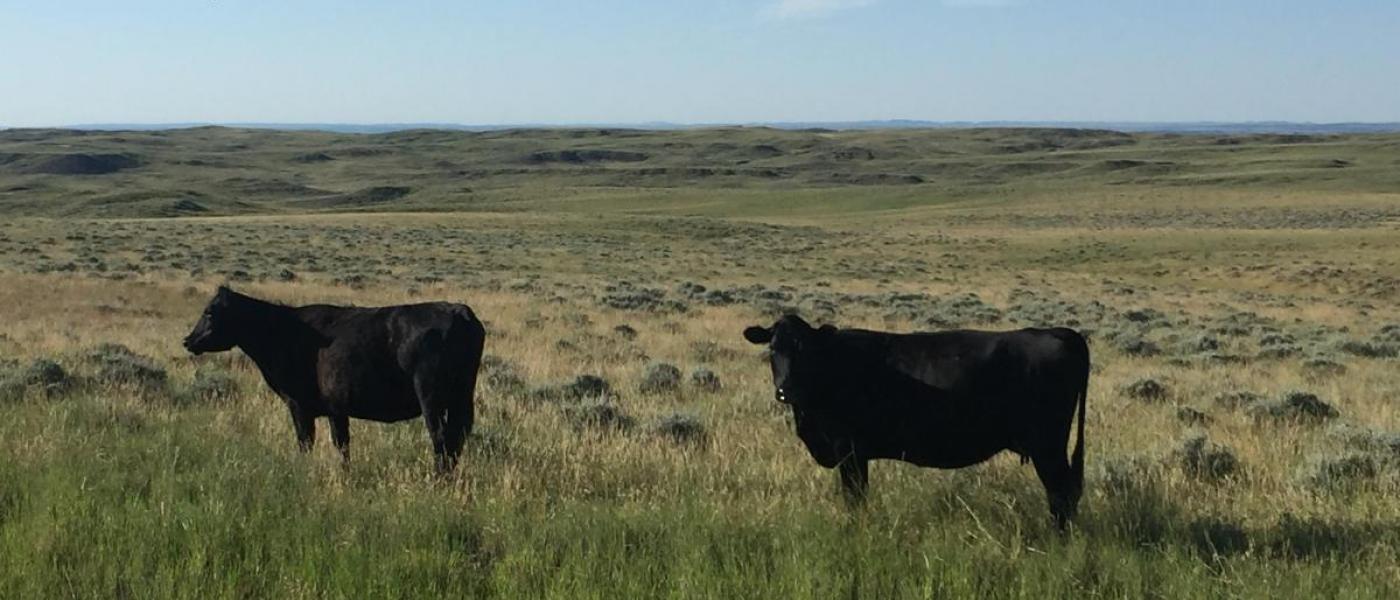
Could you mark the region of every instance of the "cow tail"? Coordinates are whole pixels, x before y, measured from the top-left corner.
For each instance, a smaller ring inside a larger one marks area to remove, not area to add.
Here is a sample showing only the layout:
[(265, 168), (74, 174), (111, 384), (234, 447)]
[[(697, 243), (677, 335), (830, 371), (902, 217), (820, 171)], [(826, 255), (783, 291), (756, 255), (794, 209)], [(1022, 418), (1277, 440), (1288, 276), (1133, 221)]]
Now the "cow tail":
[(1081, 335), (1076, 334), (1077, 345), (1083, 357), (1082, 370), (1077, 384), (1078, 402), (1077, 439), (1071, 457), (1070, 465), (1075, 499), (1082, 495), (1084, 475), (1084, 461), (1086, 406), (1088, 382), (1090, 375), (1090, 355), (1087, 343)]

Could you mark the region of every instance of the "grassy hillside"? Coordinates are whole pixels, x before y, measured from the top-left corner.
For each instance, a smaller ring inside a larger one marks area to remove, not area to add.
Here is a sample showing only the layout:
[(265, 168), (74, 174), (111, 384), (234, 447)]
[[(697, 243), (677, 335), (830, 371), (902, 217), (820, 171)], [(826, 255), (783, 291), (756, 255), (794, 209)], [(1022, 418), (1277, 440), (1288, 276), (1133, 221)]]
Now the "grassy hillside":
[[(1387, 136), (1214, 138), (1047, 131), (793, 132), (770, 131), (409, 133), (368, 136), (206, 129), (160, 133), (0, 132), (0, 500), (0, 597), (418, 597), (432, 595), (515, 598), (1396, 597), (1400, 590), (1400, 277), (1400, 138)], [(875, 462), (870, 506), (851, 514), (841, 503), (834, 474), (815, 465), (793, 433), (790, 414), (774, 400), (765, 358), (739, 332), (790, 311), (826, 323), (901, 331), (1070, 325), (1089, 335), (1094, 362), (1088, 402), (1088, 475), (1080, 522), (1068, 536), (1055, 532), (1033, 471), (1009, 456), (954, 472)], [(475, 432), (456, 475), (434, 479), (422, 424), (352, 424), (354, 463), (342, 471), (324, 431), (312, 456), (298, 455), (285, 410), (240, 353), (189, 357), (178, 344), (218, 282), (280, 302), (372, 305), (442, 299), (470, 302), (489, 327)]]
[[(804, 209), (859, 210), (1095, 190), (1127, 195), (1190, 194), (1206, 189), (1366, 192), (1389, 192), (1400, 188), (1400, 135), (1263, 135), (1239, 137), (1126, 134), (1107, 131), (1036, 129), (841, 131), (796, 131), (756, 128), (669, 131), (609, 130), (516, 130), (479, 133), (423, 130), (371, 135), (206, 128), (169, 131), (101, 132), (50, 130), (0, 130), (0, 213), (14, 215), (133, 217), (328, 211), (472, 210), (524, 210), (557, 204), (593, 206), (600, 198), (608, 205), (643, 210), (756, 213), (800, 202)], [(755, 194), (783, 201), (754, 203)]]

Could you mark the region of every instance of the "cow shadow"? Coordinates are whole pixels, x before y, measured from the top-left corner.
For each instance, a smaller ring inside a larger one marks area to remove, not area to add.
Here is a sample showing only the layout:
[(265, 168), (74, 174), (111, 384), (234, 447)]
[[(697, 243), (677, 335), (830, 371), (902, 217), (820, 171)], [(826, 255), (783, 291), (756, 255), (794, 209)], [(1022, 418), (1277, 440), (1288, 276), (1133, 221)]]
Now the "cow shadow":
[(1303, 561), (1318, 559), (1347, 560), (1366, 556), (1379, 546), (1400, 544), (1400, 520), (1392, 518), (1374, 519), (1357, 519), (1331, 515), (1300, 516), (1283, 510), (1267, 523), (1247, 525), (1239, 517), (1220, 514), (1204, 515), (1188, 513), (1160, 482), (1151, 481), (1130, 485), (1105, 480), (1103, 494), (1097, 494), (1081, 516), (1078, 532), (1088, 537), (1121, 539), (1138, 546), (1185, 548), (1208, 563), (1247, 554), (1270, 559)]
[[(1209, 568), (1223, 567), (1236, 557), (1288, 562), (1365, 560), (1380, 548), (1400, 546), (1400, 518), (1349, 514), (1305, 514), (1281, 511), (1265, 519), (1248, 519), (1224, 506), (1214, 510), (1188, 500), (1179, 486), (1170, 485), (1158, 468), (1148, 466), (1126, 478), (1099, 472), (1086, 483), (1087, 492), (1077, 518), (1068, 532), (1060, 531), (1044, 511), (1046, 499), (1031, 476), (1008, 464), (998, 468), (929, 473), (904, 469), (908, 477), (890, 473), (887, 466), (878, 473), (880, 486), (874, 490), (870, 503), (851, 511), (842, 526), (853, 533), (870, 527), (912, 529), (903, 534), (913, 540), (948, 531), (951, 526), (963, 535), (1010, 548), (1016, 545), (1051, 552), (1079, 543), (1125, 548), (1162, 550), (1190, 555)], [(833, 481), (830, 492), (833, 505), (841, 503)]]

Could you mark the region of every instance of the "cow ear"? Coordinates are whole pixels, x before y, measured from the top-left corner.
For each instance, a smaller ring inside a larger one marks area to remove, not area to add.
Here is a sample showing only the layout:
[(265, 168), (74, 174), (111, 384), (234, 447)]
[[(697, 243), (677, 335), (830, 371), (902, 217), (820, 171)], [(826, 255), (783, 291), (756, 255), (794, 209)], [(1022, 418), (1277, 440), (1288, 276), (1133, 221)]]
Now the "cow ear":
[(772, 330), (757, 326), (750, 326), (743, 331), (744, 338), (750, 342), (756, 344), (766, 344), (770, 342), (773, 334)]
[(833, 325), (829, 324), (824, 324), (817, 330), (821, 334), (828, 335), (833, 334), (837, 332), (837, 328)]

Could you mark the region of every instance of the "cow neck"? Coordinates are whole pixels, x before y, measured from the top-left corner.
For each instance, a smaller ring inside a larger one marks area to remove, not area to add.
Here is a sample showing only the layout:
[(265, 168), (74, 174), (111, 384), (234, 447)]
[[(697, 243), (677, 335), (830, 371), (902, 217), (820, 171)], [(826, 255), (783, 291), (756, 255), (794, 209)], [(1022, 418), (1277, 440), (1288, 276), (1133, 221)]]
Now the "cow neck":
[(241, 318), (237, 344), (265, 373), (277, 363), (284, 363), (287, 356), (297, 344), (294, 340), (300, 333), (300, 327), (293, 308), (240, 295), (234, 295)]

